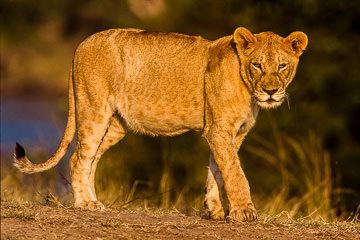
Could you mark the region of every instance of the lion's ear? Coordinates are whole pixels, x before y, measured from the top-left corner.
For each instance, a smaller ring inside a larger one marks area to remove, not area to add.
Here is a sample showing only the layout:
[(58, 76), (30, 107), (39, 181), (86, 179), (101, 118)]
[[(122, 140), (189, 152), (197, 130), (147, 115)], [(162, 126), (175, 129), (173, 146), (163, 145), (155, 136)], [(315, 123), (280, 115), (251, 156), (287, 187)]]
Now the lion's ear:
[(253, 34), (247, 29), (242, 27), (240, 27), (236, 29), (234, 33), (234, 39), (235, 43), (243, 49), (245, 49), (249, 47), (249, 46), (257, 41)]
[(308, 39), (306, 34), (302, 32), (297, 31), (292, 33), (287, 37), (285, 39), (285, 44), (289, 46), (292, 51), (294, 51), (296, 56), (299, 57), (303, 52), (305, 50), (308, 43)]

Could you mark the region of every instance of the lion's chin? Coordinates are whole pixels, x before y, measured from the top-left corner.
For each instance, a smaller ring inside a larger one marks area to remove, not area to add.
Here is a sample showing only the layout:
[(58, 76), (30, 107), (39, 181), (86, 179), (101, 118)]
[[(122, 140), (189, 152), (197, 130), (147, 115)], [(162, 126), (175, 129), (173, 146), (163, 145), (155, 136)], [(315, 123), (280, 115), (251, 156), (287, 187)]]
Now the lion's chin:
[(274, 99), (269, 99), (265, 101), (261, 101), (257, 100), (257, 104), (262, 108), (269, 109), (277, 108), (278, 107), (282, 104), (283, 100), (282, 98), (280, 101), (272, 100)]

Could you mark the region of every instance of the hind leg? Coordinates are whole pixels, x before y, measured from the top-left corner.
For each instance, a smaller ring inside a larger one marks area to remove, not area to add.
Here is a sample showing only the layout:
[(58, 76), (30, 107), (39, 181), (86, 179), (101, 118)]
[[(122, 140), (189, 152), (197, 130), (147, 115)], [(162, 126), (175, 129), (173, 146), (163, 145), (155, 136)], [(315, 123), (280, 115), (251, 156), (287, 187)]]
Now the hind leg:
[(105, 153), (107, 150), (118, 142), (125, 136), (126, 132), (118, 117), (116, 115), (112, 117), (110, 121), (110, 125), (106, 134), (98, 150), (94, 160), (92, 164), (90, 176), (90, 179), (91, 189), (94, 195), (96, 193), (95, 188), (95, 174), (97, 165), (103, 153)]
[(97, 199), (94, 191), (92, 190), (91, 177), (92, 168), (101, 145), (110, 127), (110, 121), (112, 114), (110, 111), (105, 111), (101, 113), (95, 113), (91, 116), (89, 113), (84, 119), (77, 119), (78, 127), (76, 150), (70, 161), (70, 166), (72, 182), (72, 186), (75, 200), (75, 207), (90, 209), (103, 209), (104, 207)]

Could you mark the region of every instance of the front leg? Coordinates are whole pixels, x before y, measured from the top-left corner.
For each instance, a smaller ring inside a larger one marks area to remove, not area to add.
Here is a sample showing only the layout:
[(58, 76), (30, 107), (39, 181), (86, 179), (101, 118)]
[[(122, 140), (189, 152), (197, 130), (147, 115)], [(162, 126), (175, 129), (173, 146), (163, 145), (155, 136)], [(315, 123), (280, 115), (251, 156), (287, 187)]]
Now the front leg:
[(205, 206), (206, 214), (209, 218), (214, 219), (224, 219), (225, 215), (223, 205), (223, 191), (224, 183), (219, 169), (215, 160), (212, 152), (210, 152), (209, 165), (208, 175), (206, 184), (205, 195), (205, 203), (204, 201)]
[(257, 217), (257, 213), (251, 200), (249, 184), (240, 165), (240, 162), (238, 158), (237, 151), (240, 144), (242, 142), (243, 136), (236, 137), (227, 132), (221, 130), (214, 127), (215, 128), (210, 129), (206, 137), (224, 181), (224, 185), (230, 204), (230, 209), (229, 218), (242, 221), (254, 221)]

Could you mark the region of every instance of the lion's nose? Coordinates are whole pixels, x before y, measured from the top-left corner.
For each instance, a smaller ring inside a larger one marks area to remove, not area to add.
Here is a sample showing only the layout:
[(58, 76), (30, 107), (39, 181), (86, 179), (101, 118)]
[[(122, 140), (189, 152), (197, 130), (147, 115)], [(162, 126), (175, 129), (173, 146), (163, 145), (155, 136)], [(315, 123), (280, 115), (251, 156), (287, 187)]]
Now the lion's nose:
[(271, 96), (277, 92), (279, 88), (273, 89), (268, 89), (262, 88), (265, 93), (266, 91), (266, 93), (270, 95), (268, 96)]

